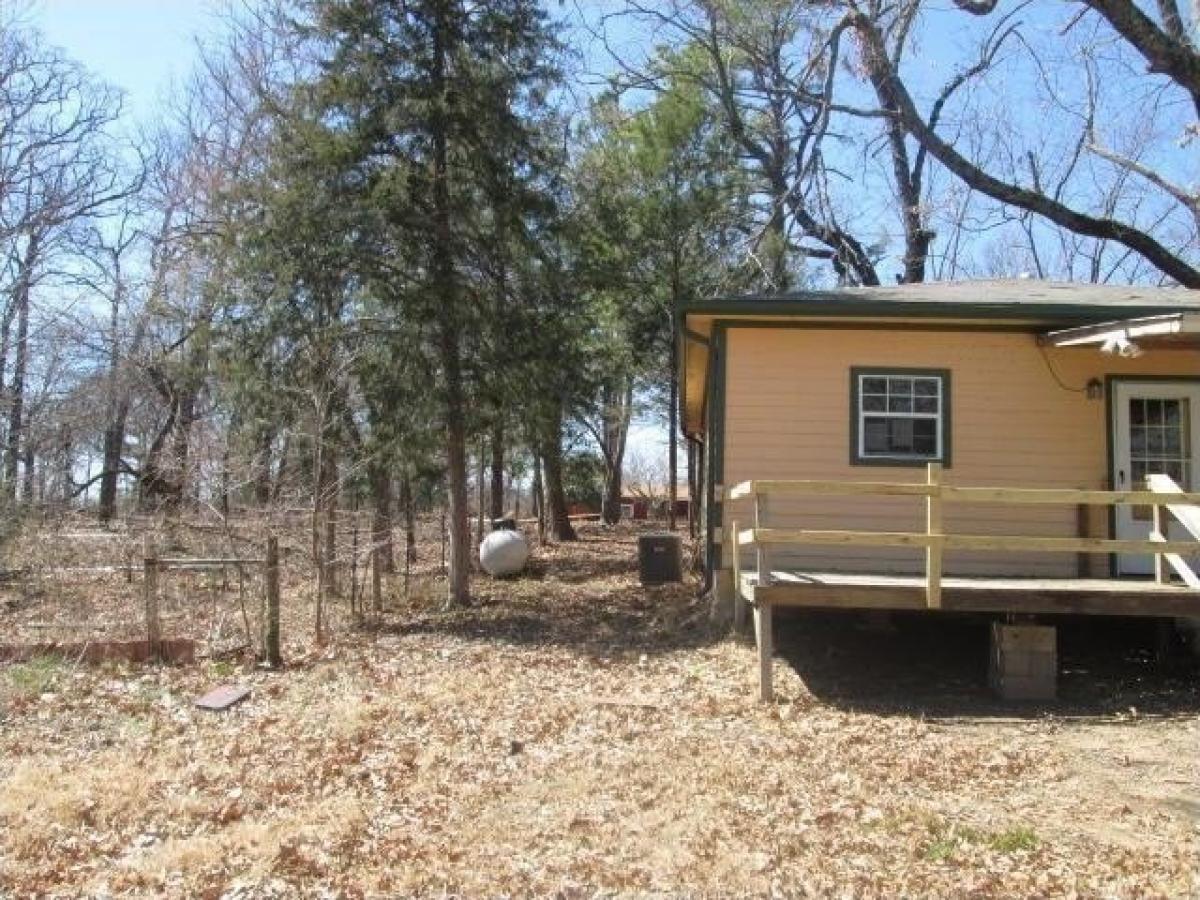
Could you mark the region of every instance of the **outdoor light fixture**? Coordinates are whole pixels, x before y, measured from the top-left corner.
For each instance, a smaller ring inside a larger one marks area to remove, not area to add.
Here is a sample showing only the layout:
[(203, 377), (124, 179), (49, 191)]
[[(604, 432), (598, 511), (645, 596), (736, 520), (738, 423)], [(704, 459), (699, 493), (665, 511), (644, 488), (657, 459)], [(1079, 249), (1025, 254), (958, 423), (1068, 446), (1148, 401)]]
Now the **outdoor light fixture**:
[(1125, 358), (1135, 358), (1141, 355), (1142, 351), (1137, 345), (1130, 340), (1124, 332), (1110, 335), (1102, 344), (1101, 351), (1107, 353), (1115, 353)]
[(1094, 377), (1087, 382), (1085, 389), (1087, 399), (1092, 400), (1097, 400), (1102, 399), (1104, 392), (1104, 386), (1100, 379)]

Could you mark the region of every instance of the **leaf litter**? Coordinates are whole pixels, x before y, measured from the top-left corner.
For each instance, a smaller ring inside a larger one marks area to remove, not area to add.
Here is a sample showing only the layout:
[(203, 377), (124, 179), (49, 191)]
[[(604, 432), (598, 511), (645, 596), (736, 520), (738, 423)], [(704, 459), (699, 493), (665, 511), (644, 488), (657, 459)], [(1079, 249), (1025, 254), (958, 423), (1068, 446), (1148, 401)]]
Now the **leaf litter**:
[[(1197, 826), (1196, 716), (930, 718), (914, 712), (861, 710), (814, 696), (793, 666), (776, 663), (779, 703), (764, 707), (753, 698), (753, 650), (713, 625), (693, 583), (644, 590), (636, 583), (634, 531), (592, 527), (578, 544), (540, 547), (528, 578), (476, 582), (475, 606), (440, 612), (436, 552), (426, 548), (409, 599), (389, 595), (389, 611), (357, 625), (338, 604), (333, 638), (319, 649), (310, 644), (311, 596), (301, 560), (288, 569), (285, 595), (286, 670), (276, 674), (219, 653), (187, 667), (41, 665), (33, 679), (0, 668), (0, 896), (363, 897), (406, 895), (521, 896), (663, 895), (1176, 897), (1200, 893)], [(218, 716), (193, 708), (193, 698), (228, 680), (251, 688), (250, 698)], [(119, 619), (100, 586), (88, 600), (89, 613)], [(30, 615), (53, 616), (53, 603), (44, 597)]]

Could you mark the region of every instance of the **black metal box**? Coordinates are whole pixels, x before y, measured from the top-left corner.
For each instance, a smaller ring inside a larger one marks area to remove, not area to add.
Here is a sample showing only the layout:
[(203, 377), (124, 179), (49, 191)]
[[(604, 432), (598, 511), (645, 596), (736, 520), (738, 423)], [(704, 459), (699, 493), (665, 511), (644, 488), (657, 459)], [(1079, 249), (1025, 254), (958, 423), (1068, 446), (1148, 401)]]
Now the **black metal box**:
[(643, 585), (654, 585), (682, 581), (682, 543), (679, 535), (668, 533), (644, 534), (638, 539), (640, 580)]

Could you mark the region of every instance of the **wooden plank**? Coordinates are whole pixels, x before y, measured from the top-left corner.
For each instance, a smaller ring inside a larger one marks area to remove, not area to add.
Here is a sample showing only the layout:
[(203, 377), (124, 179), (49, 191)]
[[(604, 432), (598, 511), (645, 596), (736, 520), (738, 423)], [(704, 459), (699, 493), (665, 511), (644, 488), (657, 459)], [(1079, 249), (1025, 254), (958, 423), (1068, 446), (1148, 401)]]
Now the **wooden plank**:
[[(1166, 535), (1167, 530), (1164, 524), (1164, 508), (1157, 503), (1152, 506), (1152, 529), (1149, 536), (1151, 541), (1166, 542)], [(1160, 584), (1165, 584), (1168, 580), (1167, 565), (1164, 553), (1156, 552), (1153, 557), (1155, 581)]]
[[(734, 602), (733, 615), (733, 626), (735, 633), (742, 634), (745, 628), (747, 607), (745, 596), (743, 592), (742, 576), (740, 560), (740, 547), (736, 540), (731, 540), (731, 557), (733, 577)], [(731, 536), (736, 536), (738, 532), (737, 523), (735, 519), (731, 524)]]
[(739, 537), (740, 543), (781, 545), (794, 544), (924, 548), (935, 542), (942, 542), (944, 549), (988, 551), (1077, 552), (1100, 553), (1188, 553), (1197, 550), (1195, 543), (1178, 541), (1159, 543), (1146, 540), (1006, 535), (948, 535), (933, 537), (925, 533), (839, 530), (771, 529), (744, 530)]
[[(1194, 592), (1181, 588), (1152, 591), (1096, 591), (1085, 588), (1039, 586), (994, 588), (943, 583), (941, 612), (1100, 615), (1166, 617), (1200, 615), (1200, 599)], [(850, 585), (777, 581), (768, 588), (756, 588), (755, 597), (759, 605), (835, 609), (869, 609), (926, 610), (924, 587), (917, 578), (910, 585)]]
[[(1160, 553), (1155, 554), (1155, 581), (1160, 584), (1167, 584), (1169, 580), (1165, 567), (1169, 564), (1189, 588), (1200, 591), (1200, 578), (1188, 563), (1181, 555), (1174, 553)], [(1150, 532), (1150, 541), (1164, 544), (1167, 540), (1160, 529), (1161, 523), (1159, 516), (1155, 516), (1155, 529)]]
[(733, 500), (759, 495), (787, 496), (810, 495), (861, 495), (926, 496), (930, 488), (924, 483), (870, 482), (819, 480), (751, 480), (734, 485), (729, 491), (729, 499)]
[(249, 697), (251, 691), (249, 687), (242, 685), (223, 685), (209, 691), (195, 701), (195, 705), (199, 708), (211, 711), (223, 711)]
[[(1107, 505), (1121, 504), (1148, 505), (1162, 500), (1155, 490), (1110, 491), (1106, 490), (943, 485), (940, 489), (943, 499), (950, 502), (1028, 505), (1066, 505), (1070, 504)], [(931, 488), (924, 483), (859, 481), (804, 480), (751, 480), (734, 485), (729, 491), (729, 499), (742, 499), (756, 494), (773, 495), (841, 495), (928, 496)], [(1178, 502), (1189, 504), (1200, 504), (1200, 493), (1187, 493), (1179, 491)]]
[(773, 679), (773, 612), (771, 603), (761, 600), (756, 592), (756, 602), (754, 610), (755, 633), (756, 637), (760, 701), (769, 702), (774, 700)]
[(1199, 500), (1187, 499), (1198, 495), (1185, 494), (1182, 490), (1170, 477), (1163, 474), (1152, 474), (1147, 477), (1147, 481), (1158, 496), (1157, 502), (1162, 503), (1164, 494), (1169, 496), (1172, 502), (1166, 504), (1168, 510), (1174, 516), (1193, 538), (1200, 542), (1200, 511)]
[[(943, 496), (947, 501), (969, 503), (989, 503), (1023, 505), (1067, 505), (1071, 504), (1102, 505), (1128, 504), (1133, 505), (1147, 505), (1160, 502), (1162, 498), (1153, 491), (1113, 491), (1081, 489), (987, 487), (953, 486), (943, 486)], [(1200, 502), (1200, 494), (1184, 495), (1197, 499), (1184, 502)]]
[(926, 547), (926, 603), (931, 608), (938, 608), (941, 604), (941, 585), (943, 558), (943, 520), (940, 487), (942, 468), (940, 463), (930, 463), (927, 468), (927, 481), (930, 491), (926, 498), (926, 532), (930, 540)]
[[(761, 543), (756, 543), (757, 584), (768, 585), (771, 577), (771, 571), (769, 554), (765, 546)], [(755, 530), (764, 528), (766, 523), (766, 507), (767, 501), (765, 495), (756, 493), (754, 499)]]

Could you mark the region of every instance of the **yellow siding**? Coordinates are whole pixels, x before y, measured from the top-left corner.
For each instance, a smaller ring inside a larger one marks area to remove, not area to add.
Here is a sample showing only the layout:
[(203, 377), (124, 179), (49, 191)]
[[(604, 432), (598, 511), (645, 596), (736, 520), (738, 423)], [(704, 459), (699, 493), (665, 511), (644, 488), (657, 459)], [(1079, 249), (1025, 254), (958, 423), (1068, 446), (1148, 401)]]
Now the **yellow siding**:
[[(810, 479), (924, 481), (924, 468), (850, 465), (850, 369), (854, 366), (949, 369), (951, 373), (951, 463), (944, 476), (948, 484), (1108, 488), (1106, 401), (1088, 399), (1082, 390), (1089, 379), (1115, 375), (1200, 376), (1200, 354), (1193, 350), (1154, 350), (1136, 359), (1121, 359), (1090, 349), (1052, 350), (1039, 348), (1033, 335), (1014, 333), (731, 327), (727, 333), (724, 485), (750, 479)], [(812, 498), (772, 501), (769, 524), (794, 527), (912, 531), (924, 529), (923, 501), (912, 498)], [(950, 504), (946, 508), (946, 527), (958, 533), (1074, 536), (1078, 531), (1077, 508)], [(803, 568), (878, 571), (920, 571), (921, 560), (916, 552), (883, 548), (813, 548), (788, 554), (773, 551), (778, 564)], [(945, 566), (950, 573), (1068, 576), (1078, 573), (1075, 554), (948, 553)], [(724, 504), (725, 527), (734, 518), (747, 524), (753, 507), (749, 500)], [(1097, 508), (1089, 514), (1092, 535), (1106, 534), (1107, 513)], [(1092, 571), (1098, 573), (1108, 564), (1104, 557), (1092, 557)]]

